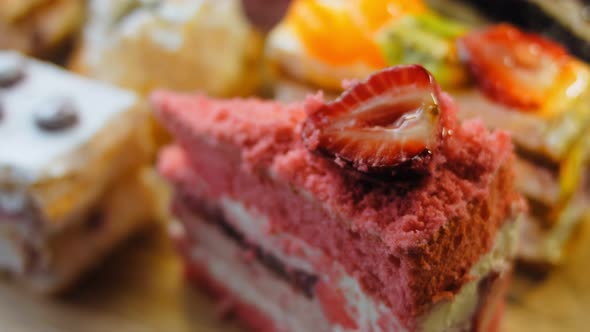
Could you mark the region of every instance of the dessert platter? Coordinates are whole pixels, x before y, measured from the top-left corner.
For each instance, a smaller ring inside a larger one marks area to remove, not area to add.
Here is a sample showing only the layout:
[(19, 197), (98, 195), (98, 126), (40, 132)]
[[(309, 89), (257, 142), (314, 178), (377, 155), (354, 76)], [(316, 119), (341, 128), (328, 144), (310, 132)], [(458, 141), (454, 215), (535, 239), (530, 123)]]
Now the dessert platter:
[[(500, 2), (367, 0), (320, 1), (202, 0), (28, 0), (0, 2), (0, 331), (367, 331), (578, 331), (586, 329), (590, 298), (587, 261), (590, 256), (590, 68), (580, 25), (590, 18), (590, 5), (571, 0), (559, 7), (543, 1)], [(530, 23), (529, 14), (552, 23), (553, 29)], [(584, 16), (581, 23), (562, 13), (575, 8)]]

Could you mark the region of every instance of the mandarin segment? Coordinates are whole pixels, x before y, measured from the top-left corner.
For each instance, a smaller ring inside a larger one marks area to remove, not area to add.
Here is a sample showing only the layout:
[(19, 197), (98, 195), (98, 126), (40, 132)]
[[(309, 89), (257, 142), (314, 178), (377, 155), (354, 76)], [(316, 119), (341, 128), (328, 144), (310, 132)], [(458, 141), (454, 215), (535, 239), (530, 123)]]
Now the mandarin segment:
[(361, 63), (380, 69), (386, 65), (384, 58), (372, 36), (358, 26), (358, 22), (352, 14), (353, 10), (351, 2), (343, 2), (339, 4), (327, 3), (314, 0), (298, 0), (292, 5), (287, 16), (287, 22), (295, 31), (309, 53), (313, 56), (327, 63), (335, 65), (347, 65)]

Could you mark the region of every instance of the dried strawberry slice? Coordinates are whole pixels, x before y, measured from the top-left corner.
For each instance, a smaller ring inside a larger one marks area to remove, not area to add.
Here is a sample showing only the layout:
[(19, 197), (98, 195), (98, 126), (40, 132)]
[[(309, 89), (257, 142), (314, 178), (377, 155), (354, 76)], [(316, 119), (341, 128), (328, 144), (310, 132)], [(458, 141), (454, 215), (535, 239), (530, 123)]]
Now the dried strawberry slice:
[(522, 109), (533, 109), (540, 108), (553, 88), (558, 84), (559, 76), (567, 64), (570, 58), (566, 50), (559, 45), (536, 34), (524, 32), (508, 24), (499, 24), (480, 31), (473, 32), (459, 39), (457, 44), (460, 58), (467, 63), (475, 79), (483, 92), (490, 98), (502, 103)]
[(428, 71), (419, 65), (408, 65), (389, 68), (376, 73), (363, 82), (355, 84), (333, 102), (308, 103), (306, 108), (308, 116), (302, 127), (302, 137), (307, 148), (333, 159), (342, 166), (349, 166), (364, 173), (387, 175), (394, 175), (402, 169), (426, 170), (432, 151), (437, 147), (442, 127), (439, 122), (441, 111), (440, 97), (441, 89)]

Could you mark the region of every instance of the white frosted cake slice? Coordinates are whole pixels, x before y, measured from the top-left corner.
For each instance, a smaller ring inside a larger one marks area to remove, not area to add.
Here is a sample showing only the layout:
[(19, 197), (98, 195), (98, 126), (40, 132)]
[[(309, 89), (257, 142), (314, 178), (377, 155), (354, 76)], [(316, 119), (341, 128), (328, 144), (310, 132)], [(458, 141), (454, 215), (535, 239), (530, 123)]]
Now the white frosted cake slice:
[(135, 94), (78, 77), (51, 65), (35, 61), (11, 52), (0, 52), (0, 269), (40, 291), (56, 291), (68, 285), (127, 234), (149, 221), (151, 216), (152, 194), (147, 167), (154, 149), (148, 112)]

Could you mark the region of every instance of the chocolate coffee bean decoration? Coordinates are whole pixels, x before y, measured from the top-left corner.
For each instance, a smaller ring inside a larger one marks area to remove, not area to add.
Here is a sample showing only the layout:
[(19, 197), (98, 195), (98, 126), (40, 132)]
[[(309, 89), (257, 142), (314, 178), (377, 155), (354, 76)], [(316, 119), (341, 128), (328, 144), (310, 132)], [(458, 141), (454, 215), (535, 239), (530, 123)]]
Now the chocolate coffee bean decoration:
[(263, 32), (268, 32), (285, 16), (291, 0), (275, 0), (271, 1), (265, 0), (242, 0), (242, 3), (246, 16), (254, 26)]
[(66, 98), (53, 98), (37, 106), (34, 112), (35, 121), (38, 127), (47, 131), (60, 131), (68, 129), (77, 124), (78, 120), (78, 112), (73, 102)]
[(16, 56), (10, 56), (4, 57), (0, 60), (0, 88), (9, 88), (13, 86), (23, 79), (25, 75), (25, 70), (24, 61), (20, 58)]

